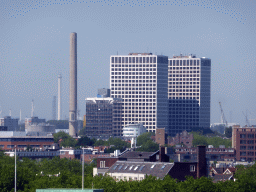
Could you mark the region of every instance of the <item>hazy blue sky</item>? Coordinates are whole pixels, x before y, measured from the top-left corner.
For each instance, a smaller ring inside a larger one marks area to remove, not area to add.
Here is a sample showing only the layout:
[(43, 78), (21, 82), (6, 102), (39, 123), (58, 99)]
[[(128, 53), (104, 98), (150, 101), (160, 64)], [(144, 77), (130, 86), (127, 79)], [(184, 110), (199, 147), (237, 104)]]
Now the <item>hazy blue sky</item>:
[(256, 8), (256, 0), (234, 0), (204, 1), (200, 0), (146, 1), (106, 1), (40, 0), (0, 0), (0, 104), (3, 116), (8, 114), (11, 108), (13, 117), (19, 117), (19, 111), (22, 110), (22, 118), (31, 116), (31, 102), (34, 98), (35, 114), (41, 118), (52, 119), (52, 97), (57, 94), (57, 75), (61, 72), (63, 83), (63, 117), (68, 116), (69, 66), (69, 36), (71, 32), (77, 32), (78, 40), (78, 106), (81, 111), (81, 115), (85, 115), (85, 98), (96, 96), (97, 88), (109, 87), (109, 61), (110, 55), (120, 54), (127, 54), (131, 52), (149, 52), (166, 55), (171, 57), (175, 54), (185, 54), (192, 53), (198, 56), (211, 58), (212, 62), (211, 105), (211, 123), (220, 122), (220, 111), (218, 102), (221, 102), (228, 122), (235, 122), (244, 125), (246, 120), (242, 112), (247, 113), (252, 125), (256, 124), (255, 91), (256, 85), (255, 68), (256, 38), (255, 34), (256, 24), (255, 12)]

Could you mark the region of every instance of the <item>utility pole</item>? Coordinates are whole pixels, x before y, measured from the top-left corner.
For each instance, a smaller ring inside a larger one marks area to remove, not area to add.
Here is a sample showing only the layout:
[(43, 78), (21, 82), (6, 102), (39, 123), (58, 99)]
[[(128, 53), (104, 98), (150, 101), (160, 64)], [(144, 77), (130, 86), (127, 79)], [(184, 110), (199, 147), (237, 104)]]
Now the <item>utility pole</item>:
[(16, 174), (17, 170), (16, 169), (17, 169), (16, 164), (16, 146), (15, 144), (15, 192), (16, 192), (16, 181), (17, 177), (16, 179)]
[(83, 148), (83, 156), (82, 169), (82, 190), (84, 190), (84, 146)]

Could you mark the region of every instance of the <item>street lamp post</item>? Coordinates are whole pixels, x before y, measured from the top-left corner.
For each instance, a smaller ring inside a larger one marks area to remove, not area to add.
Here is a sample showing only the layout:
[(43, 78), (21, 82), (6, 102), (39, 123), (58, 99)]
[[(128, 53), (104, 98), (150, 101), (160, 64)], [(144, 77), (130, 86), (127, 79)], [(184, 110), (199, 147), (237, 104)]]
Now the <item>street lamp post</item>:
[(84, 147), (83, 149), (83, 156), (82, 169), (82, 190), (84, 190)]
[(15, 148), (15, 192), (16, 192), (16, 168), (17, 170), (16, 163), (16, 145)]

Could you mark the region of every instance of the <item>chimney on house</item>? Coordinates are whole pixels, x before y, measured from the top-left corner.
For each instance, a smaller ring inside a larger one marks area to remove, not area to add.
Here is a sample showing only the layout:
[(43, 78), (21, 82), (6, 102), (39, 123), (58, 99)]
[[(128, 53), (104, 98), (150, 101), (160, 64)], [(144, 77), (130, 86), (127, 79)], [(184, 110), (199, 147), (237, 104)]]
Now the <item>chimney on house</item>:
[(199, 178), (203, 176), (207, 177), (207, 169), (206, 154), (206, 146), (204, 146), (198, 145), (197, 148), (197, 178)]
[(159, 157), (159, 161), (162, 162), (169, 162), (169, 157), (170, 156), (166, 155), (166, 151), (165, 147), (161, 146), (160, 145), (159, 153), (160, 153)]

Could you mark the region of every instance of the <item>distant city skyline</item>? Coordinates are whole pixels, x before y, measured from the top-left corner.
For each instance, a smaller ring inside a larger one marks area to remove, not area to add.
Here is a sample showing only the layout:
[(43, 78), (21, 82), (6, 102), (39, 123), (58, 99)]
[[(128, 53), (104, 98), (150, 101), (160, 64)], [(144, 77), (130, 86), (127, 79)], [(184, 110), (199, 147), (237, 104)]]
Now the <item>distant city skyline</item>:
[(99, 1), (65, 1), (61, 0), (51, 1), (39, 1), (25, 0), (21, 2), (11, 0), (0, 2), (1, 27), (0, 36), (0, 106), (1, 116), (7, 116), (11, 108), (12, 117), (19, 118), (21, 109), (22, 119), (31, 116), (31, 101), (34, 100), (34, 115), (49, 120), (52, 116), (52, 97), (58, 95), (58, 74), (62, 74), (62, 119), (68, 118), (69, 102), (69, 34), (74, 31), (79, 34), (78, 43), (78, 108), (82, 117), (85, 113), (85, 98), (96, 96), (98, 88), (110, 88), (109, 81), (109, 72), (110, 68), (109, 57), (116, 54), (121, 55), (126, 55), (131, 52), (151, 52), (158, 55), (163, 54), (170, 58), (174, 55), (193, 53), (198, 57), (204, 57), (211, 58), (212, 65), (211, 78), (211, 123), (218, 123), (221, 119), (219, 104), (221, 102), (228, 123), (238, 123), (245, 126), (245, 119), (246, 110), (250, 124), (256, 124), (256, 113), (255, 92), (256, 88), (255, 65), (256, 37), (255, 39), (256, 23), (255, 14), (256, 6), (254, 2), (247, 0), (242, 2), (238, 0), (208, 1), (177, 0), (173, 1)]

